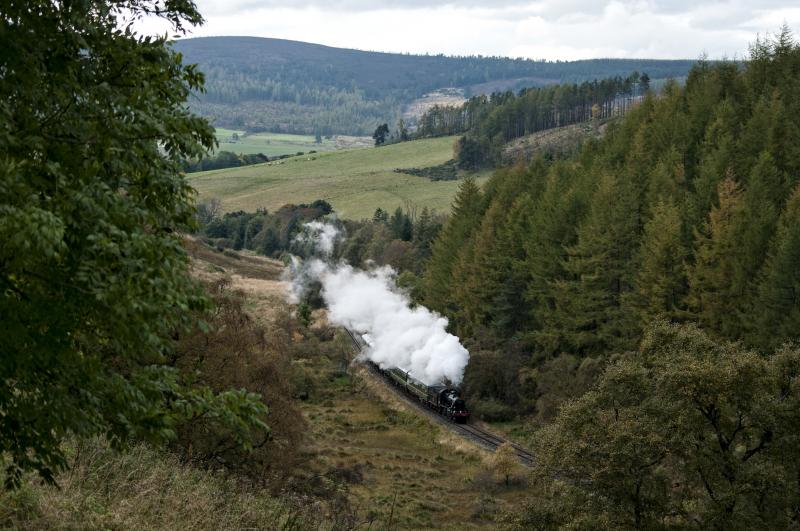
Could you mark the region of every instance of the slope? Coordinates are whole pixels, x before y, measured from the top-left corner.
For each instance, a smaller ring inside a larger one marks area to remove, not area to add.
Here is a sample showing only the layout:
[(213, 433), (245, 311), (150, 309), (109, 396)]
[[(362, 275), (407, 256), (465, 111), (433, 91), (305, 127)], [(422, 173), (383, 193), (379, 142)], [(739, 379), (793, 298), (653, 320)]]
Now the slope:
[[(440, 164), (452, 158), (453, 136), (400, 143), (379, 148), (347, 150), (303, 156), (260, 165), (191, 174), (190, 181), (200, 194), (199, 200), (220, 199), (225, 211), (253, 211), (259, 208), (275, 209), (287, 203), (309, 203), (317, 199), (324, 199), (331, 203), (341, 217), (352, 219), (371, 217), (377, 207), (391, 211), (408, 203), (420, 208), (427, 207), (442, 211), (447, 211), (461, 181), (434, 182), (424, 178), (393, 172), (396, 168), (427, 167)], [(479, 181), (488, 177), (478, 173)]]

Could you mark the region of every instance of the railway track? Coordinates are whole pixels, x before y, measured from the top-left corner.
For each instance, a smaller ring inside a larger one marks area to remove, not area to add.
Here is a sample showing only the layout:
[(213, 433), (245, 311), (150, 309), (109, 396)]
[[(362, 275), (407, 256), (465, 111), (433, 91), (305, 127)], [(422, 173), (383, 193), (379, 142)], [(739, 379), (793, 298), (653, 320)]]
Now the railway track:
[[(364, 364), (366, 369), (379, 379), (383, 380), (394, 393), (412, 407), (432, 420), (444, 426), (463, 437), (490, 451), (495, 451), (503, 444), (509, 441), (493, 433), (483, 429), (473, 424), (456, 424), (426, 408), (392, 385), (386, 377), (370, 364)], [(521, 464), (532, 468), (535, 459), (532, 453), (515, 443), (510, 443), (514, 449)], [(348, 329), (344, 328), (351, 340), (354, 350), (359, 354), (366, 344), (361, 338)]]

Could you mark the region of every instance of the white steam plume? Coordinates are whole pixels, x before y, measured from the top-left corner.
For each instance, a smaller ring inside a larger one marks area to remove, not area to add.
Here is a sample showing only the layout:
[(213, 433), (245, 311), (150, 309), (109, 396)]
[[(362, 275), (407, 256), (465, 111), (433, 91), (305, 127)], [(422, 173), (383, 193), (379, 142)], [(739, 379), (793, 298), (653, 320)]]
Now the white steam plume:
[(335, 243), (341, 236), (341, 232), (337, 227), (329, 223), (325, 223), (318, 221), (312, 221), (303, 225), (303, 232), (296, 236), (295, 240), (305, 243), (311, 243), (324, 257), (330, 257), (334, 249)]
[[(304, 264), (294, 263), (292, 269), (294, 282), (292, 291), (295, 301), (299, 300), (309, 280), (318, 280), (322, 286), (321, 294), (328, 307), (330, 322), (361, 333), (369, 338), (365, 356), (383, 368), (399, 367), (429, 386), (447, 380), (458, 385), (461, 381), (470, 355), (456, 337), (446, 331), (447, 319), (421, 306), (411, 308), (409, 298), (395, 286), (395, 271), (387, 266), (368, 271), (358, 270), (345, 263), (333, 265), (316, 258)], [(319, 230), (318, 235), (332, 234), (331, 230)], [(320, 237), (320, 251), (325, 244)]]

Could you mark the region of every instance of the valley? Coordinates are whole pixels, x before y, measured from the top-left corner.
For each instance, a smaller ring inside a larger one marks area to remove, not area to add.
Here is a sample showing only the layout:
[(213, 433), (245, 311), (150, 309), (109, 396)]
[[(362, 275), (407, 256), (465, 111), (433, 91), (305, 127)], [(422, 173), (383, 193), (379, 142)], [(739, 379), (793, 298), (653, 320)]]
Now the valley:
[[(326, 2), (171, 0), (42, 1), (0, 5), (0, 141), (0, 529), (263, 529), (272, 531), (798, 529), (800, 520), (800, 42), (789, 26), (800, 21), (790, 2), (738, 2), (720, 18), (718, 5), (612, 1), (580, 6), (574, 2)], [(772, 34), (762, 25), (791, 18)]]

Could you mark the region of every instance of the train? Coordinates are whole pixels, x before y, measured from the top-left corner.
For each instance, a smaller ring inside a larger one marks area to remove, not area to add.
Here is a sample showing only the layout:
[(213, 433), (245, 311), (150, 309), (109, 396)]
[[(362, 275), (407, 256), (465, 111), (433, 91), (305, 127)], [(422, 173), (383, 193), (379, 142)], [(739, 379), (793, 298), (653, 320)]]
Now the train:
[(375, 363), (368, 361), (371, 366), (385, 377), (388, 381), (425, 406), (456, 423), (466, 423), (470, 415), (465, 402), (461, 397), (458, 389), (442, 384), (430, 386), (416, 379), (407, 372), (399, 368), (382, 369)]

